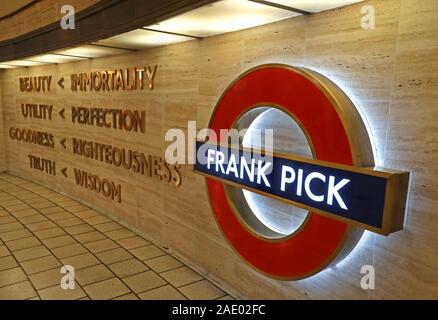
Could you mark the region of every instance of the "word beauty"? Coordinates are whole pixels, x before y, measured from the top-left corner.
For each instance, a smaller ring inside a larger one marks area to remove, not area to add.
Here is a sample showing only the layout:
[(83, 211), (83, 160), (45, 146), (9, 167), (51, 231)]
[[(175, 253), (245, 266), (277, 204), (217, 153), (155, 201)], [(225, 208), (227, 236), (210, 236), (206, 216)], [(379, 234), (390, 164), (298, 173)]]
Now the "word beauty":
[(401, 193), (408, 181), (408, 173), (383, 170), (381, 171), (336, 164), (295, 156), (275, 155), (269, 156), (246, 149), (237, 149), (198, 142), (196, 163), (193, 169), (197, 172), (222, 182), (243, 188), (325, 215), (350, 223), (381, 234), (388, 234), (402, 229), (404, 221), (396, 220), (389, 223), (385, 218), (386, 215), (398, 216), (403, 208), (392, 205), (393, 199), (390, 195)]
[(141, 90), (145, 87), (145, 80), (147, 81), (147, 85), (151, 91), (154, 87), (154, 80), (157, 68), (156, 64), (155, 66), (150, 66), (138, 68), (133, 68), (119, 69), (107, 71), (98, 71), (83, 73), (71, 74), (71, 91), (86, 91), (96, 91)]
[(50, 87), (52, 78), (52, 76), (40, 76), (36, 77), (20, 77), (19, 80), (20, 91), (23, 92), (41, 92), (50, 91)]

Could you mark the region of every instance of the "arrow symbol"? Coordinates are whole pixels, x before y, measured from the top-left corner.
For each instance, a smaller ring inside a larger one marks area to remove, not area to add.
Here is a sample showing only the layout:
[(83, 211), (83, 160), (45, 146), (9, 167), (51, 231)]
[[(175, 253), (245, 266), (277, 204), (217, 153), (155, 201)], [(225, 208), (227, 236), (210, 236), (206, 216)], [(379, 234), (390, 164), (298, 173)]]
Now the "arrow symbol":
[(63, 149), (66, 149), (66, 145), (65, 142), (66, 144), (66, 139), (65, 138), (60, 141), (61, 145), (65, 148)]
[(65, 119), (65, 114), (64, 116), (65, 109), (63, 108), (59, 111), (59, 115), (64, 119)]
[(60, 87), (64, 89), (63, 80), (64, 82), (64, 77), (62, 77), (57, 81), (59, 82), (57, 82)]
[(66, 172), (67, 170), (67, 168), (63, 168), (61, 171), (65, 178), (69, 177), (68, 176)]

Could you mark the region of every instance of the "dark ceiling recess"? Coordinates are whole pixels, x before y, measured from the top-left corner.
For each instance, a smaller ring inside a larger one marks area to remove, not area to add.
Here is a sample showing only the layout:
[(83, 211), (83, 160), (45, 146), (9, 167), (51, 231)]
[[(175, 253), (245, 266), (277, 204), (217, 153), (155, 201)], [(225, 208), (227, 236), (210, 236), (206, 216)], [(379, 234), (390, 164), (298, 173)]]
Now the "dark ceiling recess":
[(63, 30), (60, 26), (59, 21), (15, 38), (0, 42), (0, 62), (5, 61), (19, 59), (85, 43), (98, 40), (156, 23), (182, 13), (217, 1), (217, 0), (108, 0), (102, 0), (96, 4), (77, 13), (76, 17), (74, 30)]

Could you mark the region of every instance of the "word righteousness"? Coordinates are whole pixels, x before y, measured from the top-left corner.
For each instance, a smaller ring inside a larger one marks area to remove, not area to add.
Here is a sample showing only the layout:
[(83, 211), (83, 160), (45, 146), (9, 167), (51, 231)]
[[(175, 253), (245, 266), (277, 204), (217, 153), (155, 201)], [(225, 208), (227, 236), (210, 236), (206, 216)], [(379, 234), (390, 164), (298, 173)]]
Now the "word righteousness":
[(154, 177), (164, 182), (170, 183), (177, 187), (180, 186), (181, 182), (180, 165), (171, 165), (165, 162), (163, 158), (156, 156), (122, 148), (113, 147), (113, 146), (96, 142), (73, 138), (73, 154), (105, 163), (117, 167), (122, 167), (135, 173), (150, 177)]
[(74, 91), (88, 91), (86, 90), (95, 91), (142, 90), (144, 89), (146, 79), (147, 85), (151, 91), (154, 87), (154, 80), (157, 68), (156, 64), (155, 66), (150, 66), (139, 68), (130, 68), (107, 71), (99, 71), (71, 74), (71, 90)]

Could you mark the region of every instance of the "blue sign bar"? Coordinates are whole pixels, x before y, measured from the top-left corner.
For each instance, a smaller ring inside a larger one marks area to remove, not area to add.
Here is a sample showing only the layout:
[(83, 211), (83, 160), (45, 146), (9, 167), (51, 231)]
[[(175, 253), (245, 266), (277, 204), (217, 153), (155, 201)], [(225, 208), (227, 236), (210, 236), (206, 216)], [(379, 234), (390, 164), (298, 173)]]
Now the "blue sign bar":
[(331, 167), (326, 163), (322, 164), (316, 160), (293, 160), (293, 157), (267, 156), (244, 149), (234, 149), (227, 147), (197, 142), (196, 148), (197, 154), (194, 170), (199, 173), (215, 179), (269, 196), (324, 214), (324, 213), (359, 223), (365, 227), (369, 226), (371, 230), (382, 229), (385, 205), (385, 195), (387, 188), (388, 179), (385, 175), (371, 169), (361, 169), (346, 167), (342, 169), (335, 165)]

